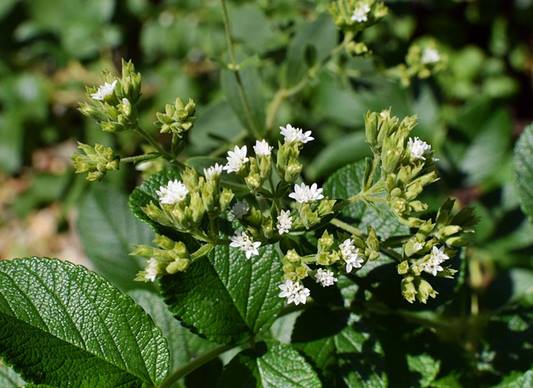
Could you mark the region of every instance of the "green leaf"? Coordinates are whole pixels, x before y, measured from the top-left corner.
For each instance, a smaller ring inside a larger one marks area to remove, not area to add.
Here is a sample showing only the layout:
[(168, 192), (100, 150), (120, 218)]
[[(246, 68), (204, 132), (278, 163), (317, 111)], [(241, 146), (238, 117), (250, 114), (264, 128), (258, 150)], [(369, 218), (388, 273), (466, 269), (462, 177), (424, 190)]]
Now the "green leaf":
[(422, 354), (418, 355), (407, 355), (407, 362), (409, 370), (416, 372), (421, 375), (419, 382), (420, 386), (425, 387), (429, 387), (436, 378), (440, 370), (440, 361), (433, 359), (430, 355), (426, 354)]
[(240, 90), (236, 72), (225, 69), (221, 71), (221, 87), (227, 101), (230, 105), (244, 127), (256, 132), (258, 134), (262, 133), (265, 121), (265, 113), (264, 109), (265, 105), (262, 82), (257, 68), (249, 66), (240, 69), (239, 72), (242, 83), (242, 90)]
[[(489, 180), (494, 180), (494, 176), (502, 167), (505, 163), (507, 158), (510, 144), (512, 123), (508, 113), (503, 110), (499, 110), (490, 116), (490, 118), (484, 126), (482, 132), (477, 135), (468, 149), (465, 154), (461, 166), (462, 170), (469, 175), (468, 180), (470, 184), (476, 184), (485, 183)], [(504, 175), (503, 179), (507, 179)]]
[(383, 352), (374, 332), (357, 315), (350, 315), (345, 311), (333, 311), (323, 306), (313, 306), (304, 311), (297, 319), (292, 334), (292, 340), (293, 346), (305, 354), (307, 359), (315, 367), (320, 369), (326, 386), (337, 386), (342, 385), (341, 380), (350, 387), (387, 387), (387, 377), (384, 370)]
[(24, 379), (35, 383), (63, 386), (91, 387), (140, 386), (144, 384), (154, 385), (162, 381), (168, 372), (169, 356), (165, 339), (153, 322), (131, 298), (123, 294), (102, 278), (80, 266), (53, 259), (27, 258), (0, 261), (0, 353)]
[[(359, 202), (348, 206), (343, 210), (342, 214), (353, 221), (357, 221), (360, 228), (365, 228), (369, 225), (375, 228), (377, 233), (383, 238), (387, 238), (391, 236), (398, 235), (408, 234), (409, 230), (405, 225), (401, 224), (391, 211), (384, 205), (371, 207)], [(334, 199), (346, 199), (360, 192), (361, 184), (365, 170), (365, 161), (359, 161), (359, 162), (343, 167), (329, 177), (324, 186), (324, 191), (327, 196)]]
[(530, 124), (523, 132), (516, 146), (514, 153), (514, 162), (518, 192), (523, 211), (527, 214), (533, 223), (533, 124)]
[(328, 56), (335, 47), (337, 42), (337, 31), (329, 15), (323, 14), (313, 21), (300, 25), (294, 37), (290, 43), (287, 50), (286, 86), (289, 87), (297, 84), (305, 75), (309, 68), (313, 64), (306, 60), (310, 51), (314, 52), (314, 62), (321, 62)]
[(152, 318), (158, 327), (162, 330), (163, 334), (167, 341), (170, 353), (170, 369), (174, 370), (186, 364), (206, 352), (218, 346), (194, 334), (187, 329), (181, 326), (169, 311), (162, 298), (151, 292), (144, 290), (135, 290), (129, 293), (135, 300)]
[(149, 244), (153, 238), (153, 234), (148, 227), (144, 225), (134, 218), (129, 209), (126, 195), (110, 186), (102, 185), (95, 185), (90, 191), (81, 205), (79, 211), (78, 230), (83, 247), (86, 254), (94, 265), (97, 271), (114, 284), (123, 289), (138, 288), (141, 284), (134, 282), (135, 275), (143, 268), (145, 260), (140, 258), (128, 255), (136, 244)]
[(364, 158), (370, 156), (371, 152), (366, 142), (364, 133), (360, 132), (356, 132), (342, 137), (325, 147), (313, 160), (306, 170), (309, 179), (313, 181), (320, 177), (325, 175), (349, 163), (352, 163)]
[(24, 381), (13, 369), (3, 364), (0, 359), (0, 387), (7, 388), (12, 388), (21, 387), (25, 385)]
[(524, 373), (518, 372), (514, 372), (504, 378), (501, 383), (494, 387), (499, 388), (533, 388), (533, 369), (532, 369)]
[[(258, 349), (258, 352), (246, 351), (239, 353), (228, 365), (225, 369), (218, 386), (225, 387), (292, 387), (313, 388), (322, 386), (316, 374), (311, 367), (301, 355), (289, 345), (278, 343), (268, 343), (265, 349)], [(266, 345), (262, 343), (255, 347), (259, 348)]]
[(217, 246), (209, 255), (194, 262), (186, 272), (162, 278), (161, 285), (165, 300), (171, 312), (186, 326), (210, 340), (222, 343), (227, 343), (245, 338), (269, 328), (283, 304), (282, 299), (278, 297), (278, 285), (282, 279), (281, 261), (275, 248), (271, 246), (261, 247), (258, 256), (248, 260), (241, 251), (225, 246)]

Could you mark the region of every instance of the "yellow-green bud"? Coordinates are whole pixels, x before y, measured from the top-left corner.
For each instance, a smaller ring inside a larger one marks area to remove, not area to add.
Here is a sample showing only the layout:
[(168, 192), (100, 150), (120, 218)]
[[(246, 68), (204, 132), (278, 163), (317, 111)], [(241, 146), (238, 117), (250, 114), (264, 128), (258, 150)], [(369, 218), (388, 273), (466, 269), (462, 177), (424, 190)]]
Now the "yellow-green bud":
[(325, 230), (318, 242), (318, 247), (320, 251), (326, 251), (330, 249), (333, 245), (334, 244), (334, 240), (333, 236), (329, 234), (327, 230)]
[(292, 249), (286, 253), (285, 258), (290, 262), (291, 262), (295, 263), (300, 261), (300, 257), (296, 251)]
[(416, 289), (413, 283), (413, 278), (411, 277), (405, 277), (401, 282), (401, 289), (403, 297), (410, 303), (414, 303), (416, 299), (417, 293)]
[(405, 260), (403, 261), (397, 265), (397, 268), (398, 274), (403, 275), (407, 274), (409, 270), (409, 264), (407, 260)]
[(302, 266), (297, 267), (295, 273), (296, 271), (296, 274), (299, 279), (303, 279), (307, 277), (308, 275), (308, 269), (306, 266), (302, 265)]
[(430, 283), (425, 280), (421, 278), (420, 279), (418, 289), (417, 298), (420, 302), (425, 304), (427, 301), (429, 297), (434, 298), (436, 297), (438, 293), (432, 287)]
[(221, 211), (225, 211), (229, 206), (234, 197), (234, 193), (229, 189), (224, 187), (220, 195), (219, 203)]

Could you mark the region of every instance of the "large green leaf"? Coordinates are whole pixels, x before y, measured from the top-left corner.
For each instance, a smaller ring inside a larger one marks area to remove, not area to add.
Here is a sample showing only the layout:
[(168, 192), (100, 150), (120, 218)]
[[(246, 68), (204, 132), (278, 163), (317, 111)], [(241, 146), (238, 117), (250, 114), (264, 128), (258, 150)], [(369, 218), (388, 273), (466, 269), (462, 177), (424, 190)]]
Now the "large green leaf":
[[(381, 206), (371, 207), (359, 202), (348, 206), (342, 212), (343, 216), (358, 222), (359, 227), (364, 229), (368, 225), (374, 227), (379, 235), (383, 238), (387, 238), (394, 235), (398, 235), (407, 234), (409, 230), (405, 225), (401, 224), (398, 220), (386, 206)], [(326, 182), (324, 186), (324, 191), (330, 198), (337, 199), (346, 199), (360, 192), (363, 177), (365, 170), (365, 162), (361, 161), (342, 168), (333, 174)]]
[(307, 388), (322, 387), (321, 383), (316, 374), (311, 367), (301, 355), (289, 345), (278, 343), (268, 343), (266, 349), (256, 349), (256, 352), (250, 351), (245, 351), (237, 355), (228, 365), (225, 369), (220, 382), (219, 386), (224, 387), (298, 387)]
[(278, 285), (282, 279), (281, 261), (275, 248), (271, 246), (261, 247), (257, 256), (248, 260), (241, 251), (225, 246), (217, 246), (209, 255), (198, 260), (185, 272), (163, 277), (161, 283), (164, 296), (170, 310), (183, 324), (209, 339), (216, 342), (225, 343), (243, 339), (270, 327), (283, 304), (282, 300), (278, 297)]
[(39, 384), (48, 384), (57, 386), (104, 387), (153, 385), (161, 382), (168, 372), (169, 355), (165, 339), (153, 322), (133, 300), (119, 291), (102, 278), (80, 266), (53, 259), (28, 258), (0, 261), (0, 353), (24, 379)]
[(519, 140), (516, 146), (514, 154), (514, 159), (518, 191), (523, 211), (528, 215), (533, 223), (533, 124), (530, 124), (524, 131)]
[(244, 127), (255, 131), (260, 134), (263, 132), (265, 117), (265, 101), (262, 83), (258, 70), (254, 66), (250, 65), (241, 67), (239, 71), (240, 80), (242, 83), (242, 88), (239, 87), (238, 74), (234, 71), (225, 69), (221, 71), (221, 86), (227, 101), (230, 105)]
[(130, 289), (139, 287), (139, 283), (134, 282), (135, 275), (143, 268), (144, 259), (128, 255), (136, 244), (147, 244), (151, 242), (153, 234), (148, 227), (134, 218), (128, 207), (128, 201), (126, 195), (109, 186), (98, 185), (93, 187), (91, 191), (86, 197), (79, 210), (78, 230), (85, 252), (97, 270), (101, 274), (114, 284), (123, 289)]
[(158, 327), (162, 330), (163, 334), (167, 341), (170, 353), (170, 369), (174, 370), (182, 366), (191, 361), (200, 355), (218, 346), (194, 334), (187, 329), (181, 326), (169, 311), (162, 298), (152, 292), (144, 290), (135, 290), (129, 293), (143, 308), (153, 319)]
[(344, 311), (334, 311), (322, 306), (313, 306), (302, 313), (297, 319), (292, 334), (292, 340), (293, 346), (305, 354), (308, 360), (312, 365), (321, 370), (321, 375), (327, 386), (339, 386), (341, 380), (350, 387), (387, 387), (387, 379), (383, 357), (383, 352), (373, 330), (357, 316)]
[(287, 50), (286, 84), (290, 86), (296, 85), (305, 75), (309, 68), (311, 66), (326, 59), (336, 45), (337, 31), (329, 15), (323, 14), (313, 21), (305, 23), (299, 26), (294, 37), (290, 43)]

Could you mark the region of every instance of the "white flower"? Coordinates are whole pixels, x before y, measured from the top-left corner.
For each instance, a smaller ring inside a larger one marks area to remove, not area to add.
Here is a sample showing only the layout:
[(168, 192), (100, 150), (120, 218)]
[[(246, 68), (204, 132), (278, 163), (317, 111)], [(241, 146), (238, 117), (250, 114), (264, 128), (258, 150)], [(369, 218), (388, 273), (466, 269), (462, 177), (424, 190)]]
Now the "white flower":
[(243, 231), (238, 231), (235, 235), (231, 237), (231, 241), (230, 246), (234, 248), (237, 248), (244, 252), (247, 259), (258, 255), (259, 253), (258, 249), (262, 243), (258, 242), (254, 242), (248, 235), (246, 235)]
[(312, 132), (310, 131), (303, 132), (303, 130), (299, 128), (294, 127), (290, 124), (288, 124), (284, 127), (280, 127), (281, 133), (284, 137), (286, 143), (298, 142), (304, 144), (315, 139), (311, 136)]
[(353, 268), (360, 268), (364, 261), (359, 255), (359, 249), (355, 247), (354, 242), (350, 239), (346, 239), (339, 245), (341, 256), (346, 263), (345, 269), (347, 273), (351, 272)]
[(157, 259), (151, 258), (148, 262), (146, 268), (145, 266), (145, 271), (144, 276), (145, 280), (153, 282), (155, 281), (159, 271)]
[(310, 290), (304, 287), (301, 283), (290, 280), (286, 280), (286, 281), (278, 286), (280, 289), (279, 297), (286, 298), (288, 304), (292, 303), (296, 305), (301, 304), (305, 304), (310, 294)]
[(337, 278), (332, 275), (334, 275), (332, 271), (319, 268), (321, 269), (318, 269), (315, 276), (316, 278), (316, 282), (320, 284), (322, 287), (326, 287), (331, 286), (337, 281)]
[(423, 64), (431, 64), (436, 63), (440, 61), (441, 57), (438, 51), (434, 48), (428, 47), (423, 50), (422, 56), (421, 60)]
[(253, 147), (256, 156), (269, 156), (271, 155), (271, 151), (273, 147), (269, 145), (267, 141), (263, 140), (259, 141), (258, 139)]
[(135, 167), (135, 169), (138, 171), (146, 171), (153, 166), (153, 161), (148, 160), (138, 163)]
[(368, 14), (370, 11), (370, 6), (367, 4), (360, 4), (358, 8), (355, 9), (351, 17), (351, 20), (359, 23), (366, 22), (368, 19)]
[(444, 246), (438, 248), (434, 246), (428, 259), (423, 265), (423, 270), (428, 273), (433, 274), (431, 275), (436, 276), (438, 272), (443, 271), (443, 267), (441, 265), (443, 262), (449, 259), (449, 257), (444, 251)]
[(110, 83), (106, 82), (103, 85), (99, 86), (96, 92), (91, 94), (91, 98), (95, 100), (102, 101), (108, 96), (112, 94), (115, 88), (117, 81), (118, 80), (115, 80)]
[(182, 182), (177, 180), (173, 180), (168, 182), (166, 186), (161, 186), (156, 192), (159, 198), (160, 204), (166, 204), (171, 205), (176, 204), (182, 201), (187, 195), (190, 192)]
[(249, 160), (247, 156), (247, 147), (245, 146), (241, 147), (235, 146), (233, 150), (228, 152), (227, 160), (227, 164), (223, 168), (229, 173), (235, 172), (239, 172), (243, 165)]
[(232, 207), (232, 213), (235, 218), (240, 219), (247, 214), (249, 210), (249, 206), (246, 202), (242, 201), (237, 201)]
[(431, 146), (417, 137), (413, 138), (409, 138), (407, 146), (412, 158), (417, 159), (425, 160), (424, 154), (431, 150)]
[(289, 232), (292, 226), (292, 219), (289, 210), (281, 210), (281, 211), (277, 218), (277, 225), (278, 233), (281, 235)]
[(222, 172), (224, 168), (223, 166), (217, 163), (207, 168), (204, 168), (203, 172), (206, 179), (209, 179), (218, 177)]
[(305, 183), (301, 183), (300, 185), (296, 184), (294, 186), (294, 191), (289, 194), (289, 197), (300, 203), (305, 203), (319, 200), (324, 198), (324, 195), (322, 193), (323, 189), (318, 187), (316, 183), (314, 183), (310, 186), (305, 185)]

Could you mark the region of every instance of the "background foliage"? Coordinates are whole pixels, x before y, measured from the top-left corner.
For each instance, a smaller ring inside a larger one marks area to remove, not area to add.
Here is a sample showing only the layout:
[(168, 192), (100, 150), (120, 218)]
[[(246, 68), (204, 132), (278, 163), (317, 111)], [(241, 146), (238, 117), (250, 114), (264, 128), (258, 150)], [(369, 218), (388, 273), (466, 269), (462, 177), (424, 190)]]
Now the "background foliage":
[[(345, 316), (319, 304), (302, 314), (290, 313), (274, 323), (273, 336), (283, 342), (293, 341), (299, 355), (279, 344), (255, 360), (244, 354), (233, 360), (220, 379), (231, 382), (245, 365), (253, 380), (270, 359), (304, 358), (314, 369), (301, 368), (300, 377), (311, 387), (319, 378), (340, 386), (379, 385), (401, 380), (410, 386), (460, 386), (480, 382), (485, 385), (520, 386), (531, 382), (531, 323), (533, 296), (533, 227), (523, 212), (532, 215), (533, 127), (528, 127), (512, 153), (519, 136), (533, 119), (532, 1), (526, 0), (505, 1), (489, 0), (466, 2), (439, 1), (387, 3), (392, 12), (383, 22), (366, 31), (364, 39), (376, 55), (371, 58), (359, 57), (337, 62), (330, 54), (338, 43), (335, 27), (325, 12), (327, 1), (231, 1), (230, 11), (239, 57), (243, 62), (243, 82), (251, 93), (253, 125), (260, 129), (269, 119), (268, 101), (275, 101), (280, 84), (299, 93), (280, 100), (278, 122), (291, 122), (314, 132), (319, 140), (304, 150), (306, 178), (323, 183), (337, 168), (369, 156), (362, 129), (365, 111), (392, 108), (396, 115), (418, 114), (419, 124), (414, 133), (434, 145), (442, 178), (426, 199), (437, 206), (448, 194), (457, 197), (462, 205), (474, 206), (479, 219), (476, 235), (466, 253), (466, 276), (455, 285), (455, 297), (437, 301), (438, 305), (407, 308), (401, 303), (396, 283), (374, 291), (373, 308), (362, 302), (373, 278), (381, 276), (380, 268), (357, 280), (357, 287), (340, 288), (342, 294), (355, 296), (352, 316)], [(143, 287), (132, 280), (140, 265), (129, 253), (133, 245), (151, 240), (151, 231), (133, 219), (125, 198), (143, 173), (126, 167), (89, 188), (83, 177), (74, 175), (68, 161), (76, 142), (112, 144), (133, 155), (141, 141), (130, 133), (112, 137), (99, 131), (76, 111), (85, 84), (100, 84), (100, 70), (116, 71), (122, 57), (131, 58), (144, 76), (142, 125), (152, 129), (155, 113), (177, 97), (196, 99), (199, 116), (184, 157), (219, 155), (244, 134), (248, 119), (238, 101), (235, 86), (217, 58), (227, 56), (219, 1), (73, 0), (0, 1), (0, 118), (0, 257), (43, 255), (78, 258), (125, 291)], [(430, 80), (416, 81), (406, 88), (383, 72), (402, 62), (410, 44), (425, 35), (437, 38), (449, 56), (449, 68)], [(174, 367), (214, 347), (167, 318), (148, 289), (131, 294), (145, 306), (164, 332), (172, 333), (170, 362)], [(222, 363), (228, 363), (230, 356), (214, 360), (182, 382), (191, 386), (210, 385), (219, 378)], [(18, 377), (3, 369), (0, 378), (15, 382)], [(515, 169), (524, 175), (516, 185)]]

